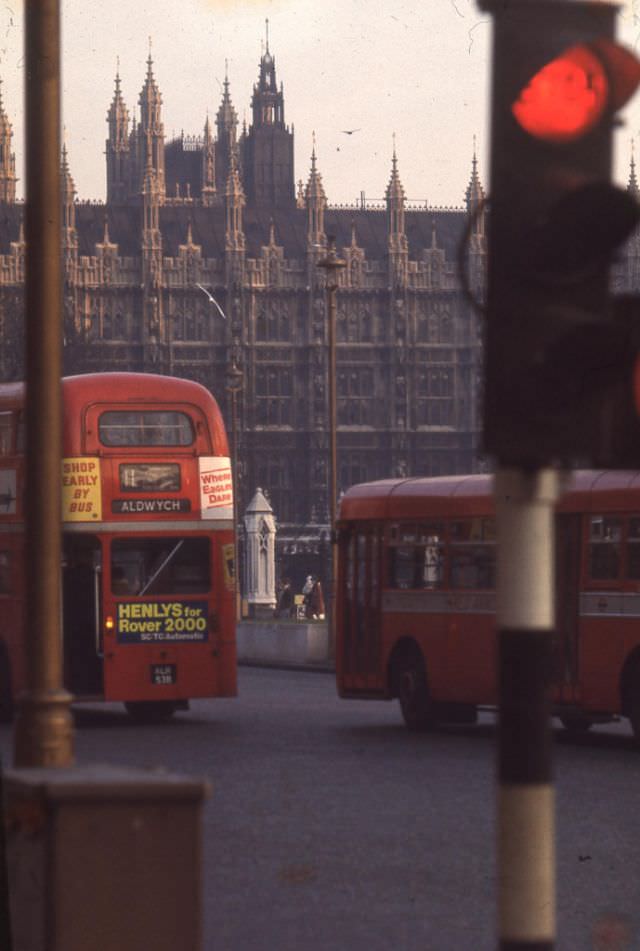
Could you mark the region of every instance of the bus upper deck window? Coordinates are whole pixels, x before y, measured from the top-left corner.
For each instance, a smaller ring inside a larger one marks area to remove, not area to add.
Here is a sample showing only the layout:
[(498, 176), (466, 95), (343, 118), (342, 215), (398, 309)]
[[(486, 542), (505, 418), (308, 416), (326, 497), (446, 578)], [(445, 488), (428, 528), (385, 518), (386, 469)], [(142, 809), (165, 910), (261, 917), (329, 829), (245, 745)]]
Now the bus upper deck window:
[(622, 524), (621, 519), (602, 516), (594, 516), (590, 520), (589, 567), (589, 575), (592, 580), (616, 580), (620, 577)]
[(191, 446), (194, 441), (194, 427), (191, 419), (186, 413), (169, 410), (110, 410), (102, 413), (98, 421), (99, 437), (103, 445), (111, 447)]

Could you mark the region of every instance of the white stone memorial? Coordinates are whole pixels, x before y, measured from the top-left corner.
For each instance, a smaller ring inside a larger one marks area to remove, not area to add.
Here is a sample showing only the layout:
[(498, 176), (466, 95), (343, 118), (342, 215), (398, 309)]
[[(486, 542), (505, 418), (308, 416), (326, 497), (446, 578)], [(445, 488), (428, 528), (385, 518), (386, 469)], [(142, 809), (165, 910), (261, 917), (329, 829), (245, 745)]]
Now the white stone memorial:
[(245, 512), (244, 520), (246, 544), (245, 593), (250, 617), (263, 617), (272, 613), (276, 605), (275, 584), (275, 548), (276, 526), (272, 508), (259, 487)]

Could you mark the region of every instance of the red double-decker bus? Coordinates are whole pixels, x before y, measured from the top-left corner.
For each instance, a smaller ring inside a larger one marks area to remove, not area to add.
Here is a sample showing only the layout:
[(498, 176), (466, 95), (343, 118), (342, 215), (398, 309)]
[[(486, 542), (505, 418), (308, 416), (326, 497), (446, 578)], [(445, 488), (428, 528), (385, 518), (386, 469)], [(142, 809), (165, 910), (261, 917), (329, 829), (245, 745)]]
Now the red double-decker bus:
[[(133, 716), (151, 719), (167, 717), (196, 697), (235, 696), (236, 690), (234, 540), (232, 475), (225, 427), (215, 399), (206, 389), (193, 381), (140, 373), (103, 373), (63, 378), (62, 541), (62, 621), (65, 685), (77, 700), (123, 701)], [(5, 720), (11, 716), (14, 696), (24, 688), (24, 512), (30, 501), (25, 497), (24, 384), (0, 384), (0, 611), (4, 620), (0, 632), (0, 714)]]
[[(339, 517), (339, 571), (336, 610), (337, 636), (336, 658), (338, 690), (342, 697), (398, 698), (405, 722), (410, 729), (425, 729), (438, 720), (474, 722), (479, 707), (495, 708), (497, 701), (495, 621), (496, 538), (491, 476), (458, 477), (381, 481), (352, 487), (342, 498)], [(556, 512), (556, 629), (553, 648), (553, 711), (569, 730), (586, 730), (593, 724), (629, 717), (636, 741), (640, 742), (640, 472), (575, 472)]]

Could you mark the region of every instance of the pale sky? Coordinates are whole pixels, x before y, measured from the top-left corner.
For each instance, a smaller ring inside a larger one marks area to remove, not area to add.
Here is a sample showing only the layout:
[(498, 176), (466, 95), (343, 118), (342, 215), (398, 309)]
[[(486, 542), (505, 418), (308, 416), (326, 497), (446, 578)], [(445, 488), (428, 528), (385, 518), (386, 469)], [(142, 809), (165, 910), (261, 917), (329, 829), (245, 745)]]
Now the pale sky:
[[(475, 135), (481, 179), (488, 186), (488, 94), (490, 75), (490, 16), (479, 11), (474, 0), (265, 0), (62, 0), (63, 32), (63, 117), (70, 167), (80, 199), (104, 199), (106, 119), (118, 62), (123, 94), (130, 116), (138, 112), (138, 97), (144, 83), (150, 38), (155, 77), (163, 97), (163, 118), (167, 140), (175, 133), (201, 134), (208, 111), (213, 121), (219, 105), (227, 59), (231, 98), (240, 119), (250, 121), (250, 101), (265, 38), (265, 18), (269, 18), (269, 47), (275, 58), (278, 83), (284, 83), (285, 121), (295, 126), (295, 175), (307, 182), (314, 131), (318, 164), (330, 203), (357, 201), (362, 190), (368, 199), (382, 199), (389, 179), (394, 133), (400, 174), (407, 198), (437, 206), (461, 206), (469, 179)], [(23, 0), (0, 0), (0, 75), (3, 101), (14, 130), (14, 148), (22, 178)], [(616, 175), (622, 185), (627, 182), (631, 139), (636, 141), (636, 158), (640, 157), (640, 92), (623, 113), (626, 123), (616, 137)], [(640, 0), (625, 0), (618, 16), (618, 38), (640, 50)]]

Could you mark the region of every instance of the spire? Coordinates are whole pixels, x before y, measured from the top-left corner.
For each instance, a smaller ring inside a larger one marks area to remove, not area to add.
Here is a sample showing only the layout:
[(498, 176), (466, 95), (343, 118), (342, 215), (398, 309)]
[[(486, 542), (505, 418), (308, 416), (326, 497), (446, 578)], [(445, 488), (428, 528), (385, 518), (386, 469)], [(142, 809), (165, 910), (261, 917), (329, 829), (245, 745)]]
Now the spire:
[(640, 201), (640, 189), (637, 182), (635, 166), (634, 145), (633, 139), (631, 139), (631, 146), (630, 171), (627, 190), (636, 200)]
[(252, 101), (253, 117), (253, 126), (272, 125), (284, 127), (284, 103), (282, 90), (279, 91), (276, 79), (275, 59), (270, 52), (267, 39), (266, 48), (263, 53), (260, 61), (258, 82), (254, 85)]
[(77, 247), (76, 223), (75, 218), (75, 197), (76, 191), (69, 167), (66, 143), (63, 143), (61, 157), (61, 169), (60, 174), (62, 210), (62, 236), (63, 247), (68, 250)]
[(477, 168), (476, 140), (474, 135), (473, 142), (473, 148), (472, 169), (470, 181), (466, 191), (466, 198), (467, 212), (472, 218), (471, 243), (476, 251), (484, 250), (484, 241), (486, 217), (486, 211), (485, 194), (480, 181)]
[(324, 213), (327, 202), (321, 176), (317, 169), (316, 156), (315, 132), (314, 131), (311, 161), (311, 170), (305, 192), (305, 198), (307, 210), (307, 241), (309, 245), (317, 250), (318, 246), (324, 246), (326, 242), (324, 224)]
[(233, 129), (233, 134), (235, 139), (235, 133), (238, 123), (237, 113), (232, 104), (229, 89), (228, 66), (225, 59), (225, 77), (223, 85), (223, 95), (216, 119), (219, 137), (224, 132), (229, 132)]
[(139, 165), (139, 171), (146, 188), (146, 181), (149, 171), (149, 164), (156, 176), (159, 196), (163, 201), (165, 190), (164, 146), (164, 129), (161, 116), (162, 97), (160, 93), (153, 74), (153, 61), (151, 55), (151, 38), (150, 40), (145, 83), (139, 97), (140, 113), (140, 121), (137, 127), (138, 144), (137, 153)]
[(144, 85), (139, 97), (139, 103), (141, 110), (140, 125), (147, 131), (157, 131), (157, 128), (160, 124), (160, 107), (162, 103), (162, 98), (153, 73), (153, 62), (150, 51), (147, 61), (147, 72)]
[(128, 196), (130, 172), (130, 147), (129, 114), (122, 97), (118, 64), (115, 79), (114, 96), (107, 114), (108, 132), (108, 137), (106, 141), (107, 203), (126, 201)]
[(476, 140), (474, 135), (473, 142), (473, 148), (472, 169), (470, 181), (466, 191), (466, 202), (468, 211), (472, 213), (485, 199), (485, 194), (478, 175), (477, 167), (476, 144)]
[(386, 194), (387, 201), (395, 201), (400, 203), (404, 203), (405, 196), (403, 187), (400, 180), (398, 169), (395, 141), (395, 132), (393, 138), (393, 143), (392, 166), (390, 181), (387, 187)]
[(75, 196), (75, 185), (71, 175), (68, 160), (67, 145), (63, 142), (61, 158), (61, 182), (63, 201), (73, 203)]
[(311, 168), (308, 182), (305, 191), (305, 196), (307, 203), (314, 201), (326, 204), (326, 196), (322, 182), (322, 178), (317, 168), (315, 131), (312, 134), (312, 143)]
[(126, 143), (128, 136), (129, 115), (121, 93), (121, 82), (118, 69), (116, 73), (114, 95), (107, 116), (107, 120), (109, 127), (109, 141), (113, 143), (116, 147), (122, 148)]
[(15, 203), (16, 184), (15, 163), (15, 156), (12, 150), (12, 127), (4, 107), (2, 97), (2, 82), (0, 79), (0, 202)]

